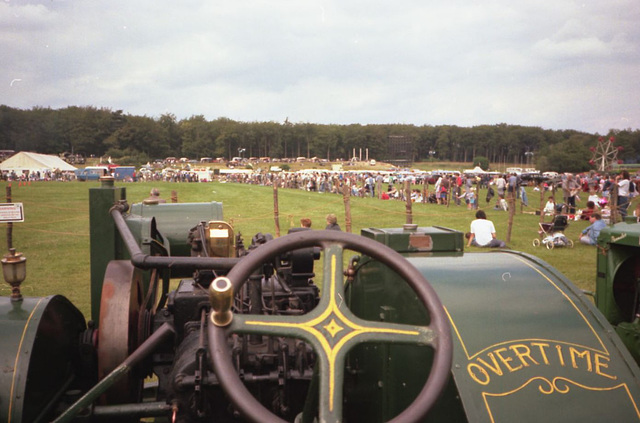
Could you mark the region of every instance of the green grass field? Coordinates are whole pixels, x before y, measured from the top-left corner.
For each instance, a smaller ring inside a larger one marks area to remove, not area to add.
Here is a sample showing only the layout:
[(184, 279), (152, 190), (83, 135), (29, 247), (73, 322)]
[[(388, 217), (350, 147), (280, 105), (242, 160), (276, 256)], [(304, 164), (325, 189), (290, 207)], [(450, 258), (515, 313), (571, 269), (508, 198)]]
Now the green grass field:
[[(99, 186), (98, 182), (33, 182), (29, 185), (21, 186), (14, 182), (12, 186), (12, 201), (24, 203), (25, 222), (13, 224), (13, 245), (27, 257), (27, 280), (23, 283), (22, 292), (26, 296), (66, 295), (87, 317), (89, 313), (89, 188)], [(116, 184), (125, 186), (130, 204), (145, 199), (153, 186), (159, 188), (164, 198), (169, 198), (172, 190), (177, 192), (179, 202), (219, 201), (223, 203), (225, 219), (243, 234), (246, 246), (257, 232), (275, 234), (273, 210), (273, 188), (267, 187), (227, 183), (141, 183)], [(537, 236), (539, 216), (531, 214), (539, 206), (540, 194), (529, 190), (529, 207), (522, 214), (518, 206), (508, 247), (537, 256), (557, 268), (580, 288), (593, 291), (596, 272), (596, 249), (577, 243), (578, 234), (589, 222), (571, 222), (566, 234), (576, 242), (575, 248), (557, 248), (553, 250), (532, 246), (532, 239)], [(290, 227), (298, 226), (300, 218), (307, 217), (313, 220), (313, 228), (321, 229), (325, 227), (324, 218), (329, 212), (338, 215), (340, 225), (345, 229), (343, 196), (307, 192), (302, 190), (280, 189), (278, 193), (281, 234), (285, 234)], [(359, 233), (362, 227), (401, 227), (406, 221), (405, 202), (351, 197), (352, 233)], [(466, 232), (475, 213), (464, 206), (445, 206), (429, 204), (413, 204), (413, 222), (421, 226), (438, 225)], [(506, 239), (508, 213), (492, 210), (493, 202), (487, 205), (481, 192), (481, 207), (485, 208), (489, 219), (494, 221), (500, 239)], [(7, 251), (6, 230), (2, 230), (0, 236), (0, 248)], [(3, 296), (11, 292), (8, 285), (1, 284), (0, 292)], [(472, 247), (470, 251), (484, 251)]]

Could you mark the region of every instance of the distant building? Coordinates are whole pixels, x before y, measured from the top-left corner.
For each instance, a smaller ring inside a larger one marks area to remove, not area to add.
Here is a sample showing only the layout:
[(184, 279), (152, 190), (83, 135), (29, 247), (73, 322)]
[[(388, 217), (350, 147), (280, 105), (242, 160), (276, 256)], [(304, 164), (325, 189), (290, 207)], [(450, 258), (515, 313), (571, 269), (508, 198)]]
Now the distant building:
[(413, 153), (414, 143), (412, 137), (400, 135), (388, 135), (388, 156), (386, 161), (398, 167), (408, 167), (412, 165), (413, 159)]

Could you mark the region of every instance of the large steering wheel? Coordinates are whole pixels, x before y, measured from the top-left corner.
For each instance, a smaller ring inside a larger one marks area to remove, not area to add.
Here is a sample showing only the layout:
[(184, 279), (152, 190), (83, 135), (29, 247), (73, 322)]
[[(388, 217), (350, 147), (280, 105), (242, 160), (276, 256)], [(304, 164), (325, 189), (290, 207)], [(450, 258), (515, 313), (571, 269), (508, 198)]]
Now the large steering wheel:
[[(284, 422), (258, 402), (242, 383), (233, 365), (227, 339), (230, 333), (250, 333), (303, 339), (312, 345), (318, 357), (319, 367), (319, 422), (342, 422), (342, 401), (345, 357), (350, 349), (363, 342), (388, 342), (427, 345), (434, 349), (433, 365), (424, 387), (410, 406), (392, 420), (396, 423), (417, 421), (426, 415), (447, 383), (452, 360), (452, 344), (450, 327), (445, 311), (434, 290), (420, 272), (398, 253), (385, 245), (358, 235), (328, 230), (313, 230), (292, 233), (262, 245), (244, 258), (226, 276), (213, 281), (210, 290), (213, 307), (208, 326), (209, 350), (217, 378), (233, 404), (244, 417), (254, 422)], [(322, 295), (318, 306), (309, 313), (299, 316), (283, 316), (240, 314), (230, 315), (230, 297), (241, 288), (253, 271), (276, 256), (287, 251), (320, 245), (324, 250)], [(429, 312), (430, 326), (420, 326), (369, 321), (358, 318), (349, 310), (344, 300), (343, 254), (345, 249), (361, 252), (385, 264), (408, 282)], [(227, 306), (219, 306), (226, 300)]]

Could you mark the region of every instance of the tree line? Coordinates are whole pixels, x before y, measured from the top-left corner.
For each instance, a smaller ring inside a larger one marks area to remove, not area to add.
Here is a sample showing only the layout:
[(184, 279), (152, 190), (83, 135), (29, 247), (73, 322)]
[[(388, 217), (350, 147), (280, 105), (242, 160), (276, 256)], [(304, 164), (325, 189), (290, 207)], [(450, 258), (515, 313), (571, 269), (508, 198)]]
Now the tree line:
[(118, 110), (88, 106), (72, 106), (60, 109), (37, 107), (27, 110), (0, 105), (0, 149), (55, 154), (66, 152), (88, 156), (109, 156), (124, 164), (137, 164), (169, 156), (193, 158), (208, 157), (229, 159), (242, 153), (246, 157), (315, 157), (332, 161), (338, 158), (348, 160), (354, 152), (367, 151), (370, 159), (385, 160), (393, 159), (389, 144), (390, 137), (401, 137), (408, 142), (410, 161), (429, 161), (471, 162), (480, 156), (494, 166), (501, 163), (518, 164), (543, 170), (580, 172), (590, 170), (591, 150), (601, 138), (615, 137), (615, 145), (620, 147), (617, 158), (627, 163), (637, 163), (640, 156), (640, 129), (612, 129), (606, 134), (593, 134), (572, 130), (556, 130), (504, 124), (463, 127), (448, 125), (374, 124), (370, 125), (352, 124), (348, 125), (282, 122), (242, 122), (222, 117), (208, 121), (202, 114), (179, 120), (170, 112), (157, 117), (130, 115)]

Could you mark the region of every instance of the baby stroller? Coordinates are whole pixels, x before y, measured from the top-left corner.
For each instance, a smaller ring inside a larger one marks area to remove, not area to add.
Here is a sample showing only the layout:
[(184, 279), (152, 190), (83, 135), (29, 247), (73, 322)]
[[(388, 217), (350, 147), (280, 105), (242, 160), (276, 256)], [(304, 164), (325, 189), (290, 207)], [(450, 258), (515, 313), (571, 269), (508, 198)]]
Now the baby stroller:
[(547, 249), (552, 249), (556, 247), (562, 247), (566, 246), (573, 248), (574, 244), (572, 240), (569, 239), (565, 236), (564, 231), (568, 225), (568, 217), (565, 215), (555, 215), (552, 222), (548, 223), (539, 223), (540, 230), (538, 230), (539, 238), (535, 238), (532, 243), (535, 247), (542, 245), (545, 245)]

